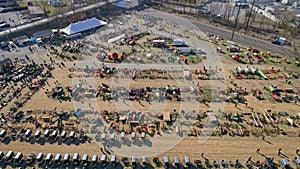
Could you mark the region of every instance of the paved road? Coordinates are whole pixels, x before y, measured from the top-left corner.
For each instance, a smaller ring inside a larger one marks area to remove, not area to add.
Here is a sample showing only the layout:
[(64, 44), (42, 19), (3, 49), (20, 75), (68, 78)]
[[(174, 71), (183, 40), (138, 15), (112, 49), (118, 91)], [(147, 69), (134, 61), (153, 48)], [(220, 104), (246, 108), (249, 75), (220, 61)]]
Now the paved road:
[(74, 11), (70, 11), (66, 13), (59, 15), (47, 18), (42, 19), (35, 22), (30, 23), (18, 26), (4, 31), (0, 32), (0, 36), (4, 36), (8, 34), (9, 33), (13, 33), (17, 31), (22, 30), (33, 27), (34, 26), (40, 25), (54, 20), (58, 20), (63, 17), (71, 15), (75, 13), (79, 13), (81, 12), (90, 10), (107, 4), (108, 2), (111, 3), (119, 1), (120, 0), (109, 0), (105, 1), (94, 4), (84, 7), (78, 9), (73, 12)]
[[(165, 19), (180, 25), (185, 25), (190, 28), (193, 29), (197, 28), (204, 32), (221, 36), (225, 39), (230, 39), (231, 37), (231, 31), (206, 24), (194, 21), (192, 21), (192, 25), (184, 18), (176, 16), (157, 10), (152, 9), (148, 9), (147, 12), (148, 13), (157, 17)], [(276, 45), (271, 44), (270, 42), (251, 37), (249, 36), (236, 33), (234, 38), (233, 41), (249, 46), (267, 51), (273, 52), (274, 53), (278, 53), (284, 56), (288, 56), (293, 57), (294, 55), (291, 49), (284, 47)], [(4, 36), (10, 32), (12, 33), (18, 30), (24, 29), (51, 21), (55, 19), (58, 19), (62, 17), (70, 15), (74, 13), (85, 11), (104, 5), (108, 2), (104, 1), (106, 2), (101, 2), (81, 8), (74, 11), (75, 12), (71, 11), (61, 15), (59, 15), (52, 17), (43, 19), (33, 23), (29, 23), (25, 25), (23, 25), (1, 32), (0, 31), (0, 36)], [(115, 2), (119, 0), (117, 0), (107, 0), (110, 2)]]
[[(188, 19), (177, 16), (153, 9), (148, 9), (147, 11), (146, 9), (147, 14), (152, 15), (156, 17), (161, 18), (180, 25), (186, 25), (187, 28), (194, 29), (198, 29), (206, 33), (206, 32), (211, 34), (218, 35), (224, 38), (225, 39), (230, 40), (232, 31), (206, 24), (199, 22), (193, 21), (187, 22), (189, 21)], [(236, 33), (235, 34), (233, 41), (237, 43), (243, 44), (248, 46), (251, 47), (257, 48), (265, 51), (269, 51), (274, 53), (278, 53), (284, 56), (294, 57), (294, 55), (291, 48), (280, 46), (272, 44), (268, 41), (266, 41), (249, 36)]]

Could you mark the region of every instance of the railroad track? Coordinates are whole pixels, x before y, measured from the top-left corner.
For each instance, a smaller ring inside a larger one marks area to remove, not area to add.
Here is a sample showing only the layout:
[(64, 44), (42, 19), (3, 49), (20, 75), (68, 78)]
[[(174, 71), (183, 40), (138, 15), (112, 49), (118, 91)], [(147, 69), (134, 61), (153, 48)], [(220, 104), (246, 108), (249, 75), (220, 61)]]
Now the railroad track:
[[(233, 40), (235, 42), (240, 43), (246, 45), (250, 47), (256, 48), (264, 51), (268, 51), (273, 53), (277, 53), (283, 56), (295, 57), (295, 56), (292, 50), (286, 47), (272, 44), (271, 42), (266, 41), (255, 38), (246, 35), (238, 34), (240, 33), (235, 33)], [(194, 21), (191, 22), (198, 28), (204, 32), (206, 32), (210, 34), (221, 36), (223, 38), (229, 40), (231, 39), (232, 31), (231, 31), (206, 24), (201, 23)]]

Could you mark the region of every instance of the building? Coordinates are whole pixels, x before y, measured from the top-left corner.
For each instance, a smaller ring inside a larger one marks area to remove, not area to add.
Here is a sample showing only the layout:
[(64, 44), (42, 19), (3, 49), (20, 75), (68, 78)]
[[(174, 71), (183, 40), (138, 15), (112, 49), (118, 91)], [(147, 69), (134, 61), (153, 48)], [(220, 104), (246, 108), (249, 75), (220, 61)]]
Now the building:
[(29, 18), (32, 18), (43, 17), (45, 14), (43, 10), (40, 6), (28, 6), (28, 12)]
[(52, 35), (52, 31), (48, 29), (46, 30), (44, 30), (33, 33), (33, 37), (36, 38), (40, 38), (47, 37)]
[(28, 36), (24, 35), (23, 36), (17, 37), (12, 39), (12, 40), (16, 45), (20, 47), (28, 45), (29, 42), (30, 44), (30, 38), (29, 40)]

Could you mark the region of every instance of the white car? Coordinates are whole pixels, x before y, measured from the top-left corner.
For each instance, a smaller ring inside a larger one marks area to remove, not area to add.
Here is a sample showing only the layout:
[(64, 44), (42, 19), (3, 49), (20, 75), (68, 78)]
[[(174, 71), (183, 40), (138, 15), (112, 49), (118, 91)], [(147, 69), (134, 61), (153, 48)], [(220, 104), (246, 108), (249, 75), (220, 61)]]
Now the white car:
[(36, 41), (38, 43), (42, 43), (42, 41), (43, 43), (42, 38), (37, 38)]
[(20, 23), (21, 25), (25, 24), (29, 22), (29, 20), (25, 19), (23, 20), (21, 20)]

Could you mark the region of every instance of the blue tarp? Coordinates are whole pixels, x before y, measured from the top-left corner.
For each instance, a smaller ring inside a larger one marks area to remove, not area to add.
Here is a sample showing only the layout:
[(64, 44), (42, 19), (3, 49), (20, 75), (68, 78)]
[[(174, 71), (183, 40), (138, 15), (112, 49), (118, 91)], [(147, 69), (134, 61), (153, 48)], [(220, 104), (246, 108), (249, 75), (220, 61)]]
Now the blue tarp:
[(79, 108), (75, 110), (77, 111), (74, 112), (74, 116), (75, 114), (78, 118), (82, 113), (82, 110), (83, 109)]
[(35, 41), (36, 43), (36, 38), (34, 37), (29, 40), (29, 41), (34, 43)]

